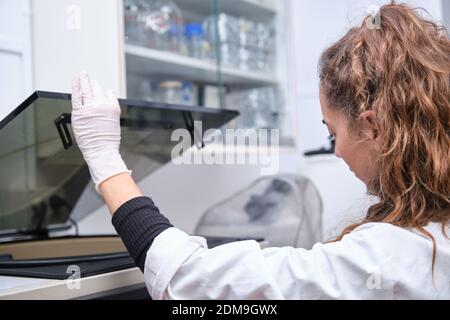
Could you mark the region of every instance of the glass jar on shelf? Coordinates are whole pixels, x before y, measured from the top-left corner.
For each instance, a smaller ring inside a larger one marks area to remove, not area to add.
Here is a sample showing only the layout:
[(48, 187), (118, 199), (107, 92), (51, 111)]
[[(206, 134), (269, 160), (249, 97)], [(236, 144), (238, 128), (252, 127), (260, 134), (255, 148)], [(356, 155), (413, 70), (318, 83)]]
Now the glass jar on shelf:
[(154, 101), (156, 97), (155, 94), (156, 94), (153, 82), (148, 80), (142, 80), (139, 84), (137, 89), (136, 96), (139, 100), (140, 99), (147, 101)]
[(182, 89), (183, 85), (181, 81), (164, 81), (159, 84), (158, 92), (157, 96), (159, 101), (161, 102), (173, 104), (181, 104), (182, 102), (182, 93), (183, 95)]
[(129, 43), (137, 45), (146, 46), (154, 42), (150, 39), (152, 35), (152, 32), (149, 28), (148, 20), (151, 12), (150, 8), (149, 3), (143, 0), (125, 0), (124, 3), (125, 29), (125, 40)]
[(234, 43), (230, 42), (226, 43), (222, 43), (220, 46), (221, 61), (222, 65), (223, 65), (227, 67), (239, 68), (240, 64), (240, 49), (238, 45)]
[(182, 84), (181, 104), (188, 105), (197, 105), (195, 93), (196, 94), (195, 86), (192, 83), (187, 81), (183, 81)]
[(219, 51), (221, 56), (221, 62), (224, 66), (236, 68), (247, 71), (253, 71), (268, 72), (273, 70), (273, 66), (275, 59), (275, 29), (272, 21), (265, 23), (257, 23), (243, 17), (235, 17), (221, 12), (216, 18), (215, 16), (207, 18), (204, 23), (206, 38), (210, 43), (213, 52)]
[(280, 127), (280, 120), (279, 122), (280, 112), (279, 108), (281, 99), (279, 90), (275, 87), (263, 87), (261, 88), (250, 89), (238, 91), (233, 91), (227, 94), (225, 100), (226, 107), (234, 108), (238, 108), (241, 114), (235, 122), (236, 128), (241, 128), (245, 129), (250, 128), (266, 128), (268, 129)]
[(196, 105), (196, 90), (194, 84), (190, 82), (186, 81), (164, 81), (159, 84), (156, 97), (158, 101), (165, 103), (174, 104), (192, 105)]
[(125, 0), (124, 3), (125, 30), (125, 41), (129, 43), (137, 43), (141, 42), (138, 39), (141, 34), (140, 32), (137, 18), (139, 13), (139, 9), (136, 0)]
[(237, 68), (239, 65), (239, 42), (238, 40), (239, 36), (238, 19), (230, 15), (222, 13), (217, 16), (211, 16), (204, 20), (203, 27), (205, 36), (210, 48), (210, 59), (214, 61), (217, 60), (217, 54), (220, 53), (221, 57), (221, 62), (224, 66)]
[(130, 41), (143, 46), (176, 53), (180, 53), (182, 49), (183, 17), (181, 11), (175, 3), (171, 0), (127, 0), (125, 8), (125, 24), (126, 36)]
[(205, 59), (209, 57), (210, 53), (210, 48), (209, 44), (206, 40), (204, 30), (202, 24), (196, 23), (190, 23), (185, 26), (185, 31), (184, 33), (185, 37), (185, 41), (187, 49), (188, 55), (194, 58), (201, 59)]

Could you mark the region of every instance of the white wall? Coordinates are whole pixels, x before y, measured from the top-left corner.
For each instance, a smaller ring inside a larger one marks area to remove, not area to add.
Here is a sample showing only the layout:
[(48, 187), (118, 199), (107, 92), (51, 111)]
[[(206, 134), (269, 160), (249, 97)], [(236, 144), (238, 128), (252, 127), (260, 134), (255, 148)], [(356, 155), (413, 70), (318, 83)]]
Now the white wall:
[[(0, 120), (35, 90), (70, 92), (71, 79), (74, 74), (84, 69), (89, 71), (95, 77), (106, 87), (114, 89), (121, 96), (125, 96), (123, 43), (122, 12), (121, 0), (98, 0), (94, 1), (84, 0), (41, 0), (37, 1), (21, 0), (1, 0), (0, 5), (0, 81)], [(79, 8), (79, 27), (77, 27), (77, 8)]]
[(33, 27), (34, 86), (36, 89), (48, 91), (70, 92), (71, 79), (74, 74), (86, 69), (92, 76), (100, 81), (104, 87), (113, 89), (121, 96), (125, 96), (123, 43), (122, 14), (121, 0), (39, 0), (32, 1)]
[(32, 80), (30, 24), (31, 20), (29, 4), (29, 0), (2, 0), (0, 3), (0, 98), (0, 121), (8, 114), (27, 96), (31, 94)]

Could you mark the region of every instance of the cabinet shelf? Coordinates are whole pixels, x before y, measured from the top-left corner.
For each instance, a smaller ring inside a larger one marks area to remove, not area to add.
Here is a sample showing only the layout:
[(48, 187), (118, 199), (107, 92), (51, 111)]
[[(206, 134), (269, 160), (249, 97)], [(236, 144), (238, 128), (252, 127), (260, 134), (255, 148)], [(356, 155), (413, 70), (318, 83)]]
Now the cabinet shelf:
[[(218, 79), (218, 72), (217, 65), (210, 62), (180, 55), (135, 45), (128, 45), (125, 48), (126, 55), (127, 71), (129, 73), (145, 76), (156, 76), (171, 77), (203, 83), (217, 83)], [(222, 83), (226, 84), (254, 86), (274, 85), (278, 82), (276, 76), (252, 71), (245, 71), (233, 68), (221, 67), (221, 79)]]
[[(236, 16), (242, 16), (257, 22), (266, 22), (274, 17), (277, 13), (275, 4), (263, 3), (256, 0), (220, 0), (220, 11), (229, 14)], [(198, 14), (205, 16), (211, 15), (213, 9), (210, 0), (176, 0), (177, 5), (183, 10), (188, 11), (194, 11)]]

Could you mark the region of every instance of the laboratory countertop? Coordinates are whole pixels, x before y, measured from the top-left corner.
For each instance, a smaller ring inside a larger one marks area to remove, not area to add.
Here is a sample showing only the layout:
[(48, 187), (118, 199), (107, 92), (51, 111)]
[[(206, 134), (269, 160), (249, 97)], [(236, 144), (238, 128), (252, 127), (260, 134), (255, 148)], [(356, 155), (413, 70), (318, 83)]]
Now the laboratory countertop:
[(55, 280), (35, 278), (0, 276), (0, 300), (56, 300), (75, 299), (120, 288), (128, 287), (144, 283), (144, 278), (142, 272), (137, 268), (128, 269), (75, 280), (74, 279), (64, 280)]

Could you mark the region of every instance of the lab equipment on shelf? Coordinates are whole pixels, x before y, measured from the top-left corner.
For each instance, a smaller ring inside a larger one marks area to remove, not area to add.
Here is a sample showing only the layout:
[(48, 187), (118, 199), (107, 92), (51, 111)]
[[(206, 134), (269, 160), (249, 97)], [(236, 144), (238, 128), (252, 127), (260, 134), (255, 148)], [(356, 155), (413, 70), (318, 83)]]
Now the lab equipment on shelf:
[(139, 99), (147, 101), (157, 101), (156, 95), (156, 91), (154, 83), (152, 81), (144, 80), (142, 81), (141, 81), (139, 85), (135, 96)]
[(142, 80), (137, 87), (136, 97), (143, 100), (173, 104), (192, 105), (198, 105), (197, 98), (198, 89), (193, 83), (186, 81), (178, 81), (176, 80), (159, 82), (150, 80)]
[(214, 63), (218, 60), (219, 53), (222, 65), (248, 71), (273, 72), (275, 60), (275, 28), (273, 22), (257, 23), (243, 17), (237, 17), (223, 13), (206, 18), (203, 23), (193, 22), (183, 24), (183, 17), (181, 11), (172, 0), (125, 0), (125, 27), (126, 39), (129, 43), (182, 55), (186, 55), (201, 60), (208, 60)]
[(178, 81), (166, 81), (159, 84), (159, 87), (157, 95), (159, 101), (167, 103), (178, 104), (182, 103), (182, 82)]
[(188, 105), (197, 105), (196, 98), (196, 90), (195, 86), (191, 82), (185, 81), (182, 82), (181, 100), (181, 104)]
[(186, 48), (189, 55), (194, 58), (201, 59), (205, 59), (209, 57), (210, 51), (210, 47), (204, 36), (204, 32), (202, 24), (196, 23), (185, 24), (185, 32), (184, 32)]
[(259, 88), (237, 91), (232, 91), (225, 96), (225, 105), (228, 107), (232, 106), (238, 109), (241, 115), (234, 122), (234, 126), (237, 128), (256, 128), (279, 129), (282, 118), (284, 114), (280, 108), (283, 104), (281, 102), (281, 95), (278, 88), (274, 87), (262, 87), (264, 88)]
[(183, 52), (183, 19), (181, 11), (175, 3), (171, 0), (153, 0), (149, 1), (141, 0), (126, 0), (125, 5), (125, 24), (126, 40), (130, 43), (144, 46), (170, 52), (179, 53)]
[(139, 3), (135, 0), (125, 0), (124, 3), (125, 30), (125, 39), (127, 43), (143, 44), (144, 42), (143, 35), (145, 34), (141, 30), (138, 21), (138, 17), (140, 8), (139, 7)]
[(221, 107), (221, 101), (226, 89), (223, 87), (215, 85), (206, 85), (204, 88), (204, 106), (208, 106), (206, 107), (211, 108), (220, 109)]
[(217, 16), (212, 16), (207, 18), (204, 23), (205, 36), (212, 48), (212, 57), (219, 52), (222, 64), (226, 66), (247, 70), (269, 72), (273, 70), (275, 51), (275, 29), (272, 21), (267, 23), (257, 23), (242, 17), (235, 17), (228, 14), (222, 13)]

